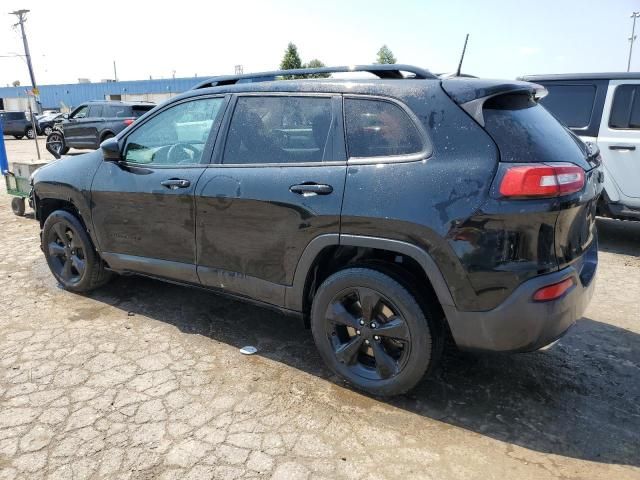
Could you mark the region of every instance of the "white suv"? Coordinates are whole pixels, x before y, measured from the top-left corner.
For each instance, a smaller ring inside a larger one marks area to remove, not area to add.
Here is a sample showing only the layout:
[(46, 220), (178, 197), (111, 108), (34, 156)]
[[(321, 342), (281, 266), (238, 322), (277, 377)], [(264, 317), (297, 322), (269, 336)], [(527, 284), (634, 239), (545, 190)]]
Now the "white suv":
[(604, 191), (599, 204), (599, 214), (615, 218), (640, 220), (640, 73), (597, 73), (585, 74), (532, 75), (520, 79), (543, 85), (550, 93), (539, 102), (584, 141), (594, 142), (599, 146), (605, 171), (604, 184)]

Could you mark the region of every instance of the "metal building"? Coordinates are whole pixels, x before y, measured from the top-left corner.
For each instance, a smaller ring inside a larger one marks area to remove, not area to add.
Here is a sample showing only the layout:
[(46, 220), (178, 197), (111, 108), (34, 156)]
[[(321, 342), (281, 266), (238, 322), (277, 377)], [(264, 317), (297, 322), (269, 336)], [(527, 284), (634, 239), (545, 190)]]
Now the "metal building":
[[(152, 80), (122, 81), (108, 81), (97, 83), (85, 83), (50, 85), (39, 86), (40, 102), (43, 109), (57, 109), (68, 110), (86, 101), (95, 100), (151, 101), (158, 103), (189, 89), (208, 77), (175, 78)], [(21, 86), (17, 87), (0, 87), (0, 110), (27, 111), (28, 107), (30, 86)]]

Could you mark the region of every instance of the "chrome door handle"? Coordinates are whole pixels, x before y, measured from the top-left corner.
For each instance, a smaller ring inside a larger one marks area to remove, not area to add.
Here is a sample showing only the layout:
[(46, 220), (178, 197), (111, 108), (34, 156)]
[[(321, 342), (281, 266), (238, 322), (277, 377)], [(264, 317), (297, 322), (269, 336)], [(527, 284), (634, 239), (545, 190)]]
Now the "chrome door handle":
[(185, 179), (169, 179), (164, 181), (163, 182), (162, 180), (161, 185), (172, 190), (174, 190), (180, 188), (188, 188), (190, 185), (190, 181)]
[(305, 195), (315, 194), (320, 195), (325, 195), (329, 194), (333, 192), (333, 188), (331, 185), (323, 184), (307, 183), (302, 184), (292, 185), (289, 190), (294, 193)]

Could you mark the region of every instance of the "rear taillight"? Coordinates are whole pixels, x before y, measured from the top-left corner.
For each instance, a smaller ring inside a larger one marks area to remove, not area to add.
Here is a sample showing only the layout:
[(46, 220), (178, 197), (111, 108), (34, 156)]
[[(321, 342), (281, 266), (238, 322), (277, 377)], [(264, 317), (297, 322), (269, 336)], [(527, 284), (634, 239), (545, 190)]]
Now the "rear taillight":
[(132, 125), (130, 124), (134, 123), (135, 119), (131, 118), (130, 118), (123, 120), (123, 123), (127, 126)]
[(533, 297), (533, 300), (541, 302), (547, 301), (554, 300), (560, 297), (566, 293), (570, 288), (574, 286), (574, 280), (572, 276), (558, 283), (547, 286), (537, 290)]
[(585, 179), (585, 173), (582, 168), (572, 164), (545, 164), (540, 166), (534, 165), (522, 165), (509, 167), (506, 171), (500, 184), (500, 194), (505, 197), (551, 197), (569, 194), (580, 191), (584, 187)]

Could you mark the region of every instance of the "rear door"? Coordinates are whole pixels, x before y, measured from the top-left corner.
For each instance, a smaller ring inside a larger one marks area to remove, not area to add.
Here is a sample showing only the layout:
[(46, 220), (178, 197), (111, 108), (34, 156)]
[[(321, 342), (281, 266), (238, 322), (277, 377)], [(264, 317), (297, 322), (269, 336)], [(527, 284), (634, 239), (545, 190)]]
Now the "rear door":
[(80, 135), (83, 139), (85, 141), (93, 147), (97, 148), (99, 144), (99, 134), (104, 123), (104, 106), (101, 104), (91, 104), (89, 108), (89, 112), (80, 130)]
[(235, 96), (232, 115), (228, 116), (226, 139), (216, 144), (215, 163), (209, 166), (198, 183), (196, 194), (197, 221), (196, 234), (199, 278), (203, 284), (277, 305), (283, 305), (286, 286), (292, 285), (295, 269), (304, 249), (314, 238), (324, 234), (339, 234), (340, 216), (346, 172), (340, 96), (292, 94), (278, 95), (269, 94), (255, 95)]
[(615, 183), (625, 196), (636, 198), (640, 197), (640, 80), (612, 80), (608, 89), (598, 140), (606, 173)]

